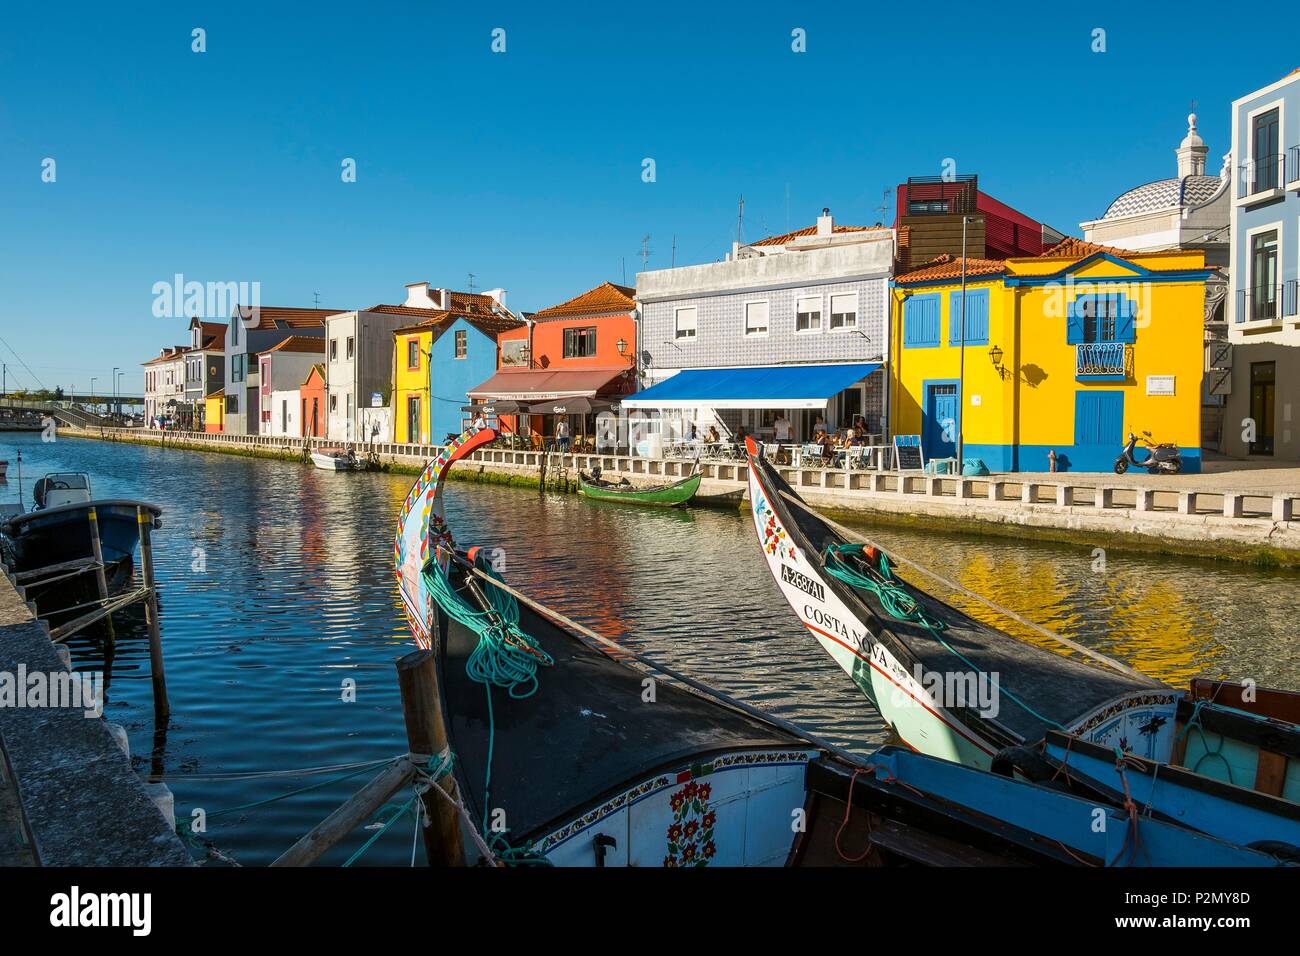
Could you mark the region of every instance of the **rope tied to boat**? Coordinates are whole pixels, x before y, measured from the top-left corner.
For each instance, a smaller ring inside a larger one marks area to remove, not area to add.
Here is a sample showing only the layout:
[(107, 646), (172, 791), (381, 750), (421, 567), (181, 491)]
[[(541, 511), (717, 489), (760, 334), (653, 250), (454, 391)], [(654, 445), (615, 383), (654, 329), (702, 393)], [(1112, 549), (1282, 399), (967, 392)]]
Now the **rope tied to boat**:
[[(894, 574), (887, 555), (882, 551), (861, 544), (844, 543), (828, 545), (823, 553), (824, 565), (828, 573), (849, 585), (869, 592), (876, 596), (882, 607), (888, 614), (898, 620), (921, 625), (946, 649), (979, 675), (988, 676), (986, 672), (949, 643), (942, 635), (947, 626), (944, 621), (928, 613)], [(1059, 730), (1066, 730), (1062, 724), (1040, 713), (998, 682), (999, 692), (1035, 718)], [(850, 566), (845, 559), (846, 554), (861, 558), (864, 552), (876, 555), (877, 577), (864, 574)]]
[(531, 849), (511, 846), (502, 832), (494, 833), (489, 847), (480, 835), (489, 833), (491, 778), (495, 740), (495, 722), (492, 695), (493, 687), (504, 689), (510, 698), (520, 700), (533, 696), (539, 688), (537, 668), (554, 666), (554, 659), (542, 649), (537, 639), (519, 629), (520, 614), (517, 600), (497, 585), (501, 577), (477, 554), (471, 564), (480, 573), (477, 579), (487, 585), (483, 592), (488, 609), (473, 608), (452, 583), (446, 567), (436, 559), (424, 573), (424, 579), (434, 598), (448, 616), (478, 635), (478, 642), (466, 661), (466, 674), (471, 681), (484, 684), (488, 722), (488, 738), (483, 801), (483, 818), (479, 827), (470, 827), (479, 850), (492, 864), (520, 865), (547, 864), (545, 860)]

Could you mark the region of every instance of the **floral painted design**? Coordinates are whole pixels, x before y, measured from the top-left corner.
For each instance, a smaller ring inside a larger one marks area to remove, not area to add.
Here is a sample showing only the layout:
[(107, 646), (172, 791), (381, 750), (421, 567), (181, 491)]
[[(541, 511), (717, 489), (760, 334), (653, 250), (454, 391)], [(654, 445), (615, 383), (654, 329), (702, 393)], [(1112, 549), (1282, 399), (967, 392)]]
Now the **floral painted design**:
[(779, 557), (788, 557), (792, 560), (796, 558), (796, 549), (788, 540), (786, 531), (778, 522), (774, 513), (769, 512), (768, 517), (763, 526), (764, 547), (767, 553)]
[(670, 797), (670, 807), (675, 817), (667, 832), (667, 854), (664, 860), (664, 867), (707, 866), (717, 852), (714, 836), (716, 813), (709, 808), (712, 784), (690, 781)]

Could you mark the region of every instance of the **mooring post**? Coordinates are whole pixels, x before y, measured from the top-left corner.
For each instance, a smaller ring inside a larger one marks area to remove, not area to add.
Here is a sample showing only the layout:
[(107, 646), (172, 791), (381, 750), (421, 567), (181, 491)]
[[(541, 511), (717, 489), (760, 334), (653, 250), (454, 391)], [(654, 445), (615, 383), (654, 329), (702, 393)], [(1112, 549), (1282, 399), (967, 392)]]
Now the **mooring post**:
[[(450, 754), (442, 711), (436, 673), (436, 656), (431, 649), (405, 655), (396, 662), (400, 692), (410, 752), (414, 761)], [(460, 866), (465, 864), (459, 813), (454, 804), (430, 789), (421, 797), (427, 824), (422, 830), (427, 859), (431, 866)], [(435, 783), (451, 801), (459, 801), (455, 777), (447, 772)]]
[(102, 601), (108, 599), (108, 589), (97, 516), (97, 510), (94, 506), (88, 509), (88, 521), (90, 529), (90, 537), (93, 557), (97, 565), (95, 573), (99, 597)]
[(142, 573), (147, 593), (145, 599), (145, 614), (149, 637), (154, 709), (156, 724), (165, 724), (171, 714), (167, 694), (158, 611), (151, 538), (153, 518), (151, 513), (143, 507), (137, 506)]

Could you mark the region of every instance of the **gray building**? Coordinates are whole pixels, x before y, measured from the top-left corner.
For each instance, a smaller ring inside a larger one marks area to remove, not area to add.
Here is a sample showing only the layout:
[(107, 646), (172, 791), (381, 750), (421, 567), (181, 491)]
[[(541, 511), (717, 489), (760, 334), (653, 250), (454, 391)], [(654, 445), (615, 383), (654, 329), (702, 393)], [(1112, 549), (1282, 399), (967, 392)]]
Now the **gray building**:
[(722, 435), (745, 432), (772, 439), (781, 417), (793, 424), (793, 440), (810, 439), (818, 416), (832, 428), (850, 425), (861, 415), (869, 433), (884, 433), (887, 417), (888, 287), (895, 254), (894, 231), (888, 227), (837, 226), (826, 209), (814, 226), (744, 245), (737, 243), (723, 262), (638, 273), (636, 289), (640, 324), (640, 373), (643, 392), (624, 400), (623, 407), (656, 417), (651, 433), (671, 419), (685, 433), (716, 427)]
[(224, 344), (227, 326), (219, 322), (204, 322), (196, 317), (190, 322), (191, 345), (185, 356), (184, 395), (186, 427), (203, 432), (205, 425), (205, 399), (224, 387), (225, 362)]
[(263, 306), (245, 319), (237, 306), (231, 318), (225, 339), (225, 418), (224, 429), (227, 433), (255, 435), (260, 431), (260, 388), (257, 355), (294, 335), (324, 338), (326, 318), (341, 311), (336, 309), (308, 309)]

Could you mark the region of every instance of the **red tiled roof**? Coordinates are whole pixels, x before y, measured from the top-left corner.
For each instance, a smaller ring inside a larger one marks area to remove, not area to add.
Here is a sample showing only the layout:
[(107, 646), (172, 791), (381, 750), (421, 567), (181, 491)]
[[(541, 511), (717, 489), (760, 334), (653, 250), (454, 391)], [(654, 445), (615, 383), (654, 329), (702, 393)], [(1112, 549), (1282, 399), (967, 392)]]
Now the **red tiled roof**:
[(245, 326), (251, 330), (270, 330), (280, 328), (298, 328), (320, 326), (325, 318), (347, 310), (332, 309), (275, 307), (261, 306), (258, 311), (259, 321), (256, 326)]
[[(765, 238), (749, 244), (753, 246), (765, 246), (782, 245), (797, 239), (815, 236), (818, 228), (814, 225), (809, 227), (782, 234)], [(834, 225), (832, 229), (833, 234), (873, 231), (888, 231), (888, 227), (875, 226), (871, 227), (864, 226)]]
[[(950, 279), (960, 279), (962, 272), (962, 258), (944, 254), (931, 260), (918, 269), (896, 276), (895, 283), (899, 284)], [(967, 257), (965, 261), (965, 273), (968, 278), (1002, 274), (1006, 268), (1004, 261)]]
[(1132, 250), (1125, 250), (1090, 242), (1074, 237), (1066, 237), (1063, 241), (1045, 250), (1036, 258), (1084, 258), (1100, 252), (1122, 257), (1133, 254)]
[[(496, 302), (491, 296), (485, 294), (461, 292), (450, 290), (452, 310), (477, 311), (491, 313)], [(418, 306), (378, 304), (364, 311), (404, 315), (426, 316), (433, 312), (440, 311), (431, 300), (429, 306)]]
[(193, 350), (188, 346), (178, 346), (173, 347), (165, 354), (161, 354), (151, 359), (141, 363), (141, 365), (151, 365), (156, 363), (177, 360), (182, 354)]
[(277, 352), (285, 352), (315, 354), (323, 355), (325, 351), (325, 341), (323, 337), (292, 335), (287, 337), (275, 345), (258, 354), (265, 355)]
[[(446, 310), (407, 309), (403, 307), (391, 307), (395, 309), (402, 308), (401, 314), (414, 314), (427, 316), (423, 321), (394, 330), (394, 335), (431, 329), (438, 335), (458, 319), (464, 319), (485, 335), (494, 339), (502, 332), (522, 326), (523, 322), (515, 317), (500, 313), (456, 309)], [(368, 311), (381, 311), (376, 308)]]
[(537, 320), (575, 316), (607, 314), (629, 312), (635, 308), (635, 290), (630, 287), (622, 286), (606, 281), (600, 285), (569, 300), (534, 313), (533, 318)]

